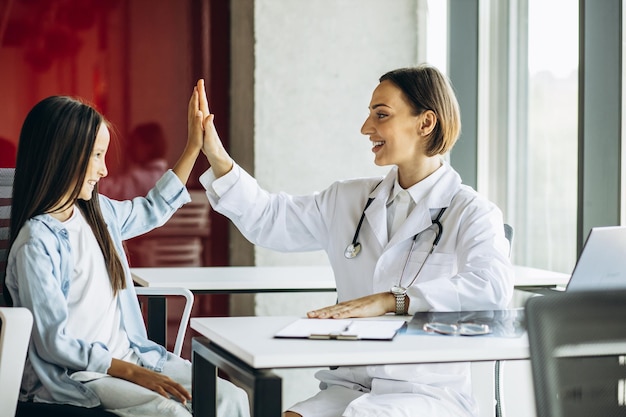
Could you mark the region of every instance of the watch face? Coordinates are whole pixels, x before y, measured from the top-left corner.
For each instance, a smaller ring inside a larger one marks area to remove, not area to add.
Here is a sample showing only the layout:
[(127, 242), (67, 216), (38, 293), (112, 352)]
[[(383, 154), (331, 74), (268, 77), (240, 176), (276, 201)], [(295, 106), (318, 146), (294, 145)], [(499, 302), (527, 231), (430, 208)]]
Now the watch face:
[(406, 289), (402, 287), (398, 286), (394, 286), (391, 288), (391, 292), (394, 294), (402, 295), (406, 294)]

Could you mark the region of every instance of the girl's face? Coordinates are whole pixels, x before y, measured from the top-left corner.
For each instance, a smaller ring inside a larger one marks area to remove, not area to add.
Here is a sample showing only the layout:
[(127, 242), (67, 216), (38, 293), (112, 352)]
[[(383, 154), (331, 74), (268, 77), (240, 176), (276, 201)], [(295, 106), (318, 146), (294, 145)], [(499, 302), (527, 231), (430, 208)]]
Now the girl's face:
[(92, 198), (94, 188), (97, 182), (108, 174), (105, 161), (105, 157), (110, 141), (110, 134), (108, 129), (104, 123), (101, 124), (97, 134), (91, 156), (90, 157), (84, 181), (78, 198), (84, 200), (89, 200)]
[(412, 108), (406, 100), (401, 90), (390, 81), (386, 80), (380, 83), (373, 92), (369, 108), (370, 113), (361, 129), (361, 133), (368, 136), (373, 145), (372, 151), (375, 155), (375, 164), (381, 166), (394, 164), (400, 167), (407, 164), (414, 165), (419, 158), (424, 156), (423, 143), (418, 133), (421, 119), (421, 115), (415, 116)]

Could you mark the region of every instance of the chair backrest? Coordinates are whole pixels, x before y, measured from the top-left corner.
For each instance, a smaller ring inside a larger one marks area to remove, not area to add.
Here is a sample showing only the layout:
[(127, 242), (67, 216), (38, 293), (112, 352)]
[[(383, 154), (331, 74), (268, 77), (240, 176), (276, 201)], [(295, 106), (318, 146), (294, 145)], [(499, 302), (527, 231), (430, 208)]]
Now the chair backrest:
[[(0, 168), (0, 282), (3, 282), (5, 273), (6, 263), (8, 256), (9, 232), (9, 225), (12, 194), (12, 187), (14, 175), (14, 168)], [(0, 306), (4, 306), (4, 299), (2, 296), (2, 287), (0, 284)]]
[(532, 371), (538, 417), (619, 416), (626, 415), (626, 291), (596, 291), (590, 292), (563, 293), (530, 298), (526, 304), (526, 311)]
[(112, 417), (116, 415), (99, 408), (86, 408), (63, 404), (53, 404), (29, 402), (18, 402), (19, 393), (33, 321), (32, 313), (27, 309), (22, 307), (0, 307), (0, 417), (60, 416), (91, 417)]
[(512, 250), (512, 247), (514, 235), (514, 231), (513, 227), (509, 224), (505, 223), (504, 226), (504, 231), (506, 239), (509, 241), (510, 248), (509, 253), (510, 254)]
[(29, 310), (25, 308), (16, 308), (0, 307), (0, 417), (13, 417), (15, 416), (18, 397), (31, 331), (33, 319)]

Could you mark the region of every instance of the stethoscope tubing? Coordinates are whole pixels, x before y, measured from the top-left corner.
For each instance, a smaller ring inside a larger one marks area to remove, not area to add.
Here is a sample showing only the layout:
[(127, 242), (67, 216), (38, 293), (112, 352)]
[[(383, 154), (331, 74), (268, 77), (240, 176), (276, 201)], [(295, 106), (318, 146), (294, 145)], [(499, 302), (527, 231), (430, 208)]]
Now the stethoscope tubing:
[(433, 225), (437, 225), (437, 231), (430, 250), (427, 254), (424, 260), (420, 266), (417, 272), (411, 281), (406, 287), (402, 287), (402, 280), (404, 276), (404, 273), (409, 262), (410, 258), (412, 254), (418, 237), (421, 232), (413, 236), (413, 240), (402, 270), (399, 281), (397, 286), (405, 289), (410, 287), (416, 280), (431, 254), (433, 253), (437, 246), (441, 238), (443, 231), (443, 227), (440, 220), (447, 207), (443, 207), (439, 212), (437, 216), (433, 221)]
[[(407, 287), (401, 287), (402, 280), (409, 261), (415, 247), (418, 237), (422, 232), (418, 233), (413, 236), (412, 243), (403, 267), (397, 287), (408, 288), (413, 284), (421, 272), (426, 262), (438, 245), (443, 233), (443, 227), (440, 219), (448, 207), (443, 207), (439, 212), (432, 224), (437, 226), (437, 231), (430, 250), (427, 254), (419, 269)], [(374, 199), (370, 197), (367, 202), (363, 210), (361, 215), (351, 243), (345, 248), (344, 256), (348, 259), (353, 259), (360, 253), (361, 245), (358, 241), (359, 234), (364, 220), (366, 211)]]
[(369, 206), (370, 206), (374, 199), (375, 198), (369, 198), (363, 210), (352, 240), (352, 245), (354, 246), (359, 245), (358, 239), (359, 233), (360, 235), (360, 230), (365, 217), (365, 212)]

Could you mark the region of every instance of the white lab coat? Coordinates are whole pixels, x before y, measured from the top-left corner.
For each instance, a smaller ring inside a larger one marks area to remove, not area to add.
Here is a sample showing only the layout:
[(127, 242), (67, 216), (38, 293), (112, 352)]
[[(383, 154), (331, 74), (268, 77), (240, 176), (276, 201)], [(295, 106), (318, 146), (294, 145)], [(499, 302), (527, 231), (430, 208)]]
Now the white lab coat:
[[(398, 283), (414, 235), (422, 230), (405, 272), (402, 284), (410, 282), (431, 248), (436, 228), (432, 223), (440, 208), (447, 207), (441, 219), (443, 230), (439, 244), (427, 261), (414, 284), (407, 290), (410, 301), (409, 312), (501, 309), (507, 306), (513, 294), (513, 273), (509, 258), (509, 244), (504, 235), (502, 214), (498, 207), (461, 182), (460, 177), (445, 161), (439, 173), (422, 181), (421, 197), (399, 230), (388, 241), (386, 204), (397, 177), (397, 169), (393, 167), (385, 178), (365, 178), (336, 182), (323, 191), (305, 196), (293, 196), (283, 193), (273, 194), (261, 189), (253, 178), (237, 165), (227, 175), (216, 180), (210, 170), (203, 174), (200, 180), (214, 209), (230, 218), (247, 239), (258, 245), (280, 251), (326, 250), (335, 275), (339, 302), (381, 292), (385, 292)], [(386, 416), (470, 416), (476, 414), (476, 406), (472, 398), (468, 364), (428, 364), (424, 365), (396, 365), (343, 368), (318, 372), (322, 388), (332, 386), (338, 390), (324, 390), (320, 393), (322, 402), (335, 401), (343, 397), (349, 406), (336, 414), (316, 413), (330, 407), (306, 401), (291, 409), (303, 415)], [(361, 252), (355, 259), (346, 259), (344, 253), (346, 246), (351, 243), (360, 218), (369, 197), (374, 199), (366, 211), (358, 239), (362, 246)], [(354, 400), (354, 390), (366, 393)]]

